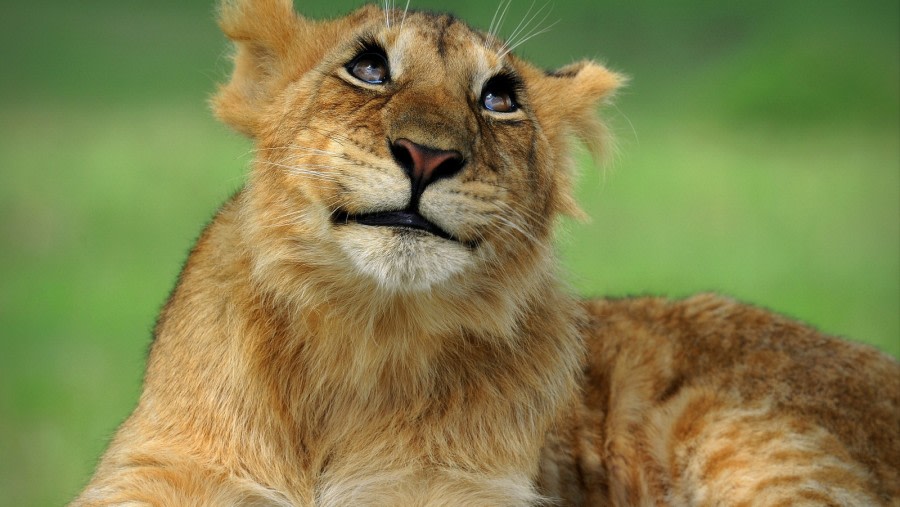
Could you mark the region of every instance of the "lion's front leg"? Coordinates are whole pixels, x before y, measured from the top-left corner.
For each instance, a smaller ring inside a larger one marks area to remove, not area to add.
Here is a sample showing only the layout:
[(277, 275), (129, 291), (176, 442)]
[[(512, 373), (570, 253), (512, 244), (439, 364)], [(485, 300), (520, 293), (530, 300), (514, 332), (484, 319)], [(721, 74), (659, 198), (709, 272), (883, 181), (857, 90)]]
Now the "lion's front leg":
[(289, 507), (297, 505), (312, 505), (312, 500), (305, 502), (301, 499), (291, 500), (276, 491), (248, 479), (224, 472), (207, 469), (198, 464), (180, 463), (158, 463), (101, 469), (83, 493), (69, 507), (95, 507), (106, 506), (129, 507), (155, 507), (182, 506), (189, 507), (228, 506)]

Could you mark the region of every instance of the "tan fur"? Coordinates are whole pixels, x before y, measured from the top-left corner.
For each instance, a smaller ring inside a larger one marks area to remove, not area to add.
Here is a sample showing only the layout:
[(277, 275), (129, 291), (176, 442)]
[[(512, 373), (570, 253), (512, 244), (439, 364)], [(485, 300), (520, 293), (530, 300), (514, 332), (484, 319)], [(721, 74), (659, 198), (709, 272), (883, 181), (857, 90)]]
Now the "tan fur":
[[(115, 437), (88, 487), (72, 505), (270, 505), (283, 506), (406, 505), (414, 506), (527, 505), (556, 500), (573, 505), (715, 505), (739, 502), (779, 505), (792, 498), (839, 505), (893, 503), (898, 498), (900, 371), (896, 363), (864, 347), (838, 342), (774, 315), (709, 296), (674, 303), (657, 300), (579, 303), (559, 284), (551, 244), (553, 222), (559, 214), (576, 215), (567, 143), (574, 135), (601, 152), (603, 130), (593, 111), (622, 81), (617, 75), (588, 60), (548, 74), (505, 52), (502, 42), (445, 15), (363, 8), (337, 21), (311, 21), (295, 13), (289, 0), (228, 0), (220, 8), (221, 27), (236, 46), (234, 74), (213, 99), (216, 116), (253, 139), (258, 150), (248, 185), (223, 207), (198, 242), (157, 325), (140, 403)], [(410, 180), (392, 156), (388, 143), (403, 138), (436, 149), (458, 151), (467, 163), (459, 173), (432, 183), (421, 196), (418, 211), (457, 239), (444, 239), (426, 232), (341, 222), (336, 216), (405, 209), (411, 198)], [(361, 38), (385, 48), (392, 80), (384, 87), (356, 82), (344, 67), (359, 51)], [(504, 115), (482, 110), (478, 104), (483, 83), (502, 70), (521, 78), (520, 110)]]
[(900, 504), (900, 368), (896, 361), (867, 346), (841, 341), (767, 311), (743, 305), (715, 295), (699, 295), (679, 302), (653, 298), (585, 302), (589, 317), (583, 328), (589, 354), (583, 377), (584, 397), (581, 407), (567, 416), (566, 433), (555, 436), (545, 450), (543, 469), (558, 470), (563, 462), (573, 472), (561, 479), (547, 475), (547, 486), (573, 505), (664, 505), (687, 506), (726, 505), (818, 505), (867, 506)]

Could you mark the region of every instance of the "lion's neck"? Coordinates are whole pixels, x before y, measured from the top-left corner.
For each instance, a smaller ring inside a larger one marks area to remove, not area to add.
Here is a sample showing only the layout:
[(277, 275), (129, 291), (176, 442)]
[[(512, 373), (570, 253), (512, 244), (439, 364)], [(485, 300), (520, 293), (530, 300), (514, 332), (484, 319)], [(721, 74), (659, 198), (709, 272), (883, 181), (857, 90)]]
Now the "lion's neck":
[(361, 289), (344, 293), (331, 289), (327, 294), (310, 291), (307, 298), (260, 297), (269, 306), (260, 313), (283, 315), (280, 329), (274, 333), (284, 343), (277, 345), (267, 341), (265, 348), (288, 351), (305, 391), (294, 397), (302, 413), (311, 406), (355, 406), (376, 411), (394, 411), (418, 406), (418, 402), (452, 390), (469, 382), (473, 370), (501, 370), (495, 379), (508, 375), (513, 378), (543, 359), (520, 356), (522, 351), (535, 346), (534, 327), (551, 328), (540, 333), (542, 339), (576, 350), (579, 346), (570, 329), (577, 306), (548, 279), (541, 289), (534, 287), (531, 294), (512, 295), (486, 292), (470, 298), (457, 299), (431, 294), (391, 294), (372, 290), (368, 293)]
[[(209, 427), (223, 427), (221, 403), (237, 403), (229, 411), (245, 418), (235, 424), (235, 442), (243, 442), (250, 428), (281, 425), (284, 435), (298, 435), (303, 447), (315, 440), (320, 450), (338, 446), (349, 435), (371, 433), (371, 441), (385, 441), (381, 431), (406, 431), (410, 442), (418, 441), (417, 428), (436, 427), (448, 435), (429, 439), (446, 448), (420, 450), (432, 456), (468, 453), (463, 435), (476, 426), (486, 434), (507, 433), (511, 455), (521, 455), (515, 448), (536, 450), (551, 419), (574, 394), (574, 376), (581, 358), (581, 342), (574, 324), (580, 308), (561, 290), (549, 270), (532, 274), (532, 280), (515, 282), (518, 292), (503, 284), (486, 285), (478, 292), (458, 294), (395, 294), (307, 282), (282, 272), (261, 270), (249, 247), (235, 248), (239, 235), (227, 210), (217, 218), (190, 258), (180, 285), (164, 313), (148, 371), (148, 396), (173, 410), (212, 418)], [(164, 392), (165, 386), (185, 384), (177, 378), (167, 378), (153, 365), (170, 362), (162, 371), (202, 370), (193, 392)], [(288, 264), (270, 263), (268, 268), (289, 269), (313, 281), (328, 279), (310, 266), (295, 262)], [(219, 281), (198, 292), (199, 278)], [(223, 400), (222, 392), (243, 393)], [(191, 363), (172, 367), (177, 360)], [(216, 402), (206, 408), (205, 399)]]

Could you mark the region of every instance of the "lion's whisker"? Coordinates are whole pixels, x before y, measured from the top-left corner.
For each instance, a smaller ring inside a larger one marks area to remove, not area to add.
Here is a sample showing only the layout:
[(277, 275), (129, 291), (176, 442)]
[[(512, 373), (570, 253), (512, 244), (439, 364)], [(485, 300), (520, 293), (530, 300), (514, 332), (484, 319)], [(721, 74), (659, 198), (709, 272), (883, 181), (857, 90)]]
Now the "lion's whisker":
[[(549, 3), (545, 4), (532, 14), (535, 3), (533, 2), (524, 16), (522, 20), (513, 32), (508, 38), (504, 46), (504, 50), (500, 53), (500, 57), (503, 57), (510, 53), (517, 47), (531, 38), (535, 36), (544, 33), (557, 23), (536, 32), (549, 16), (552, 12), (552, 7)], [(540, 14), (549, 7), (550, 7), (541, 19), (532, 28), (531, 26)]]
[(343, 153), (320, 149), (321, 148), (312, 148), (295, 144), (286, 145), (277, 147), (264, 148), (260, 148), (252, 151), (262, 152), (265, 151), (288, 150), (299, 150), (311, 153), (339, 157), (343, 157), (347, 156)]
[(504, 17), (512, 2), (512, 0), (500, 0), (497, 8), (491, 21), (488, 32), (488, 39), (497, 39), (498, 37), (499, 31), (502, 26)]
[[(291, 174), (310, 176), (314, 178), (326, 181), (336, 182), (337, 180), (333, 177), (324, 173), (314, 170), (318, 167), (313, 166), (307, 167), (288, 165), (270, 161), (261, 161), (262, 164), (287, 169)], [(334, 168), (329, 166), (321, 166), (320, 168)]]
[(529, 232), (524, 229), (517, 224), (509, 220), (504, 217), (498, 215), (498, 216), (493, 217), (500, 222), (508, 226), (519, 233), (527, 239), (534, 243), (539, 243), (539, 240), (533, 235)]
[[(529, 40), (537, 36), (545, 33), (551, 30), (560, 21), (555, 21), (555, 22), (539, 31), (537, 31), (526, 36), (514, 44), (509, 46), (501, 53), (501, 57), (513, 52), (516, 48), (520, 46)], [(537, 28), (535, 26), (535, 31)]]
[(506, 39), (507, 39), (505, 46), (509, 47), (508, 46), (515, 38), (523, 27), (523, 23), (526, 23), (526, 19), (530, 25), (529, 16), (535, 5), (536, 1), (537, 0), (533, 0), (527, 11), (525, 13), (522, 19), (515, 28)]
[(402, 30), (408, 11), (410, 0), (407, 0), (402, 17), (400, 26), (400, 30)]

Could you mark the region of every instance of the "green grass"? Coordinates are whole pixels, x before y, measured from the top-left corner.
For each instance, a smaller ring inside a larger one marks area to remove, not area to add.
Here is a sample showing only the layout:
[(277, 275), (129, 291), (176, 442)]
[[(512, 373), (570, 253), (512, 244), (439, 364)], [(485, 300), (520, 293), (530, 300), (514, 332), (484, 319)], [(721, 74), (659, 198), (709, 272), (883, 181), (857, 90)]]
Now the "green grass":
[[(800, 318), (827, 332), (865, 341), (900, 357), (900, 63), (896, 57), (900, 8), (894, 1), (858, 1), (851, 10), (836, 0), (789, 3), (765, 1), (724, 6), (703, 1), (640, 3), (613, 0), (600, 7), (559, 0), (551, 18), (562, 20), (553, 30), (523, 47), (522, 52), (548, 68), (582, 57), (600, 57), (634, 79), (606, 114), (619, 140), (619, 153), (605, 173), (585, 164), (578, 195), (592, 222), (561, 224), (560, 249), (572, 285), (584, 295), (661, 294), (678, 296), (711, 289)], [(49, 0), (35, 6), (0, 6), (0, 55), (6, 63), (0, 82), (0, 473), (1, 504), (28, 506), (60, 505), (70, 499), (86, 481), (105, 442), (136, 402), (151, 328), (191, 244), (216, 207), (242, 183), (251, 145), (212, 121), (204, 102), (228, 68), (225, 46), (212, 21), (210, 5), (169, 0), (139, 7), (109, 0), (78, 4)], [(486, 28), (494, 11), (473, 0), (452, 3), (463, 16)], [(309, 11), (319, 16), (347, 11), (355, 1), (310, 4)], [(433, 0), (413, 5), (440, 6)]]
[[(601, 182), (587, 182), (580, 188), (580, 197), (593, 221), (588, 225), (570, 225), (564, 252), (574, 285), (586, 294), (655, 294), (684, 295), (699, 291), (718, 291), (803, 319), (828, 332), (869, 341), (897, 356), (900, 351), (900, 300), (897, 265), (900, 258), (900, 203), (896, 132), (867, 131), (851, 132), (818, 131), (794, 132), (752, 130), (734, 133), (703, 122), (689, 123), (674, 133), (647, 127), (641, 143), (625, 143), (629, 152), (618, 165), (628, 167), (614, 171)], [(859, 170), (863, 163), (872, 165), (869, 170)]]
[(106, 112), (79, 109), (42, 114), (35, 109), (7, 112), (17, 125), (15, 132), (3, 132), (4, 161), (19, 170), (6, 176), (0, 195), (3, 203), (3, 276), (2, 306), (3, 353), (0, 357), (0, 433), (5, 457), (0, 467), (0, 488), (8, 498), (28, 499), (14, 505), (57, 505), (82, 483), (110, 433), (135, 403), (152, 324), (196, 235), (223, 198), (240, 185), (249, 145), (213, 123), (201, 105), (193, 108), (161, 106)]

